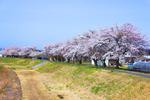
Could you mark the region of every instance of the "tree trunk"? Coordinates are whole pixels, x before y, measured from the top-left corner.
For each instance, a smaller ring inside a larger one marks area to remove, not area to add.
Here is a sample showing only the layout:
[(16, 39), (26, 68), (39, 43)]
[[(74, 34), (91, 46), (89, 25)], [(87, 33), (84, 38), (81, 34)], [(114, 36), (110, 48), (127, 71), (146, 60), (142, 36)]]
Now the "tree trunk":
[(70, 63), (70, 58), (69, 59), (68, 57), (67, 62)]
[(79, 64), (82, 64), (82, 59), (80, 59), (79, 62)]
[(119, 68), (120, 64), (119, 61), (119, 57), (116, 61), (116, 68)]
[(97, 59), (93, 59), (95, 66), (98, 66), (97, 62), (98, 60)]
[(107, 67), (106, 66), (105, 60), (107, 59), (103, 59), (102, 61), (103, 63), (103, 67)]

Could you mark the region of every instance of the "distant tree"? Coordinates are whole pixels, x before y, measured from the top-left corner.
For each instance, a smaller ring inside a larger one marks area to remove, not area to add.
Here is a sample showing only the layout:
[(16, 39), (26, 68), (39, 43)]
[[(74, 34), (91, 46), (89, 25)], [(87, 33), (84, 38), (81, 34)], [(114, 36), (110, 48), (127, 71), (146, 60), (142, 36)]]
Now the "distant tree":
[(37, 54), (36, 49), (35, 47), (28, 47), (22, 48), (12, 47), (10, 48), (6, 48), (3, 50), (3, 54), (4, 56), (13, 57), (26, 57), (24, 58), (28, 57), (32, 57), (34, 53), (35, 56), (35, 51)]
[(36, 48), (34, 47), (24, 47), (23, 49), (22, 47), (19, 53), (19, 56), (22, 57), (27, 58), (28, 56), (29, 58), (31, 53), (36, 51)]
[(6, 48), (3, 50), (3, 54), (4, 56), (13, 57), (18, 57), (19, 55), (20, 49), (16, 47), (11, 47), (13, 48)]

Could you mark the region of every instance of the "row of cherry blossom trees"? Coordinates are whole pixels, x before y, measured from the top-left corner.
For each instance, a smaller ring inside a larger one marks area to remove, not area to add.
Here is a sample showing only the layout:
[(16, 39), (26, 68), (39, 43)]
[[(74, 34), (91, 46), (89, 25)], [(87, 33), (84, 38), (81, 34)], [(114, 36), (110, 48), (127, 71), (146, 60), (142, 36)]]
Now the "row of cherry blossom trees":
[(103, 62), (103, 66), (106, 66), (105, 61), (107, 57), (111, 57), (115, 59), (117, 63), (116, 62), (116, 67), (119, 67), (120, 63), (120, 60), (126, 56), (127, 54), (139, 56), (143, 55), (145, 47), (147, 46), (147, 42), (144, 37), (140, 34), (132, 24), (125, 24), (121, 26), (116, 26), (100, 30), (91, 31), (81, 34), (73, 39), (63, 43), (49, 45), (45, 47), (45, 54), (49, 56), (51, 60), (56, 61), (66, 61), (71, 62), (69, 61), (75, 62), (79, 62), (81, 65), (82, 61), (90, 61), (92, 58), (94, 62), (97, 67), (97, 65), (98, 60), (100, 60)]
[(16, 47), (13, 47), (9, 48), (5, 48), (3, 51), (3, 56), (8, 57), (17, 57), (30, 58), (40, 55), (42, 52), (38, 50), (34, 47), (28, 47), (20, 48)]
[(132, 56), (142, 56), (144, 52), (144, 50), (147, 46), (148, 42), (137, 30), (132, 24), (125, 24), (121, 26), (116, 26), (99, 30), (90, 31), (79, 35), (76, 37), (68, 41), (61, 43), (53, 44), (49, 45), (44, 48), (44, 52), (37, 52), (36, 48), (35, 47), (17, 48), (8, 48), (4, 50), (3, 55), (7, 56), (18, 57), (33, 57), (37, 55), (41, 55), (41, 53), (52, 61), (62, 61), (73, 62), (73, 63), (77, 62), (81, 64), (84, 61), (88, 61), (93, 60), (95, 65), (98, 66), (98, 62), (99, 60), (101, 61), (103, 66), (109, 66), (107, 65), (106, 64), (106, 59), (111, 58), (115, 59), (116, 63), (116, 67), (120, 67), (120, 61), (125, 58), (125, 55), (129, 54)]

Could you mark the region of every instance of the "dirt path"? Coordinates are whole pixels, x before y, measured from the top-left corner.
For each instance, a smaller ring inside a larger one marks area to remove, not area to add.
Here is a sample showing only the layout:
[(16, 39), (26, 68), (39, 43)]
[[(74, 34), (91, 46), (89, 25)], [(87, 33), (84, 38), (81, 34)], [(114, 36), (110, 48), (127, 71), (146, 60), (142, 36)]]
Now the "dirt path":
[[(69, 91), (70, 92), (66, 92), (66, 90), (60, 91), (49, 91), (46, 87), (44, 83), (44, 81), (46, 82), (49, 77), (48, 77), (49, 75), (37, 72), (38, 71), (30, 70), (16, 70), (16, 72), (19, 78), (21, 83), (23, 96), (23, 100), (81, 100), (78, 97)], [(48, 82), (47, 84), (52, 84)]]
[(45, 87), (42, 83), (39, 77), (39, 73), (35, 71), (31, 70), (18, 70), (16, 72), (18, 75), (19, 79), (20, 78), (23, 94), (23, 100), (57, 100), (57, 98), (53, 97)]
[(0, 71), (0, 100), (21, 100), (22, 96), (21, 85), (18, 77), (14, 71), (6, 68), (1, 68)]

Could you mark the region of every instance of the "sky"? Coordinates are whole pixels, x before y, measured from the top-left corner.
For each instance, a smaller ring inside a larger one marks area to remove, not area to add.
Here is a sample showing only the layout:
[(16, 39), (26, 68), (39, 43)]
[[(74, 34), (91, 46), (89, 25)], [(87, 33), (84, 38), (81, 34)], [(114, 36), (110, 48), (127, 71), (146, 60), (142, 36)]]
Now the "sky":
[(106, 27), (110, 27), (114, 25), (120, 25), (126, 23), (130, 23), (136, 26), (141, 33), (147, 37), (150, 37), (150, 0), (0, 0), (0, 47), (4, 48), (17, 46), (18, 47), (34, 46), (38, 48), (41, 48), (48, 44), (66, 41), (81, 33), (86, 32), (90, 30), (103, 28)]

